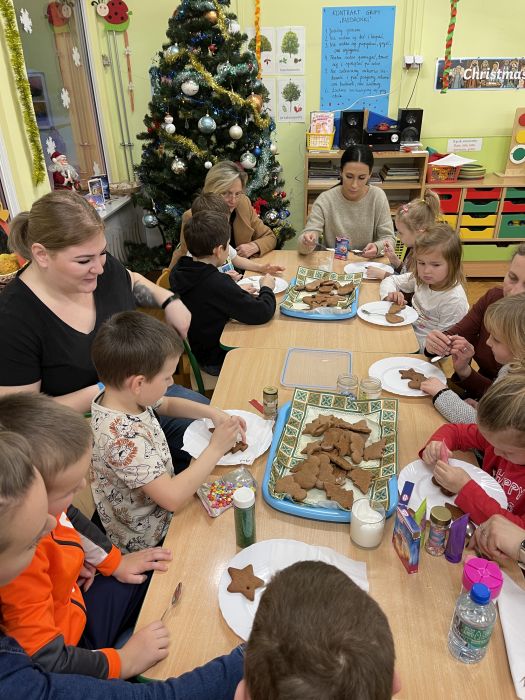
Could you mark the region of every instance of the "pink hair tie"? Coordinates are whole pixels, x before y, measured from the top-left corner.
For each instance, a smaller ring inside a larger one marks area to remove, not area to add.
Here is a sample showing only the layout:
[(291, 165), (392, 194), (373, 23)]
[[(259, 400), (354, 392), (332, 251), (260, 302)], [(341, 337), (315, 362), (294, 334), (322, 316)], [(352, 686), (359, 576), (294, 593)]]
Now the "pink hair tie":
[(409, 208), (408, 204), (404, 204), (403, 206), (402, 204), (399, 210), (400, 213), (407, 213)]

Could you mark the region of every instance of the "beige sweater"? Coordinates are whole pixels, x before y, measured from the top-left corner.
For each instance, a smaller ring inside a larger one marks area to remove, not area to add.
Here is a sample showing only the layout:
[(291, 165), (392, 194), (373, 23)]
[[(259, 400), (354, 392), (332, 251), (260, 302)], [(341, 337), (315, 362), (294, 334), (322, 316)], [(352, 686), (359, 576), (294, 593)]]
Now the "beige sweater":
[[(344, 198), (341, 186), (337, 186), (320, 194), (313, 205), (303, 232), (309, 231), (318, 233), (323, 245), (334, 248), (336, 236), (349, 238), (351, 248), (362, 249), (370, 242), (376, 243), (379, 255), (383, 254), (383, 245), (385, 238), (394, 241), (394, 234), (391, 214), (387, 198), (383, 190), (371, 185), (368, 192), (361, 200), (354, 202)], [(302, 243), (302, 237), (298, 238), (298, 249), (301, 254), (309, 252)]]

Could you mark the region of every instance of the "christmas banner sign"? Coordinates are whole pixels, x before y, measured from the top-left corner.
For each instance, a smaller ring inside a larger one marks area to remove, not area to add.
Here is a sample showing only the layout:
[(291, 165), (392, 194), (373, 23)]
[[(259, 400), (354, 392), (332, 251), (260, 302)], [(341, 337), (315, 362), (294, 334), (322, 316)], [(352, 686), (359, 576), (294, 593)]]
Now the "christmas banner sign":
[[(483, 58), (464, 57), (451, 59), (451, 63), (449, 75), (448, 90), (490, 90), (521, 89), (525, 88), (525, 57), (487, 57)], [(443, 73), (445, 65), (445, 59), (438, 59), (436, 66), (435, 90), (441, 91), (443, 86)]]

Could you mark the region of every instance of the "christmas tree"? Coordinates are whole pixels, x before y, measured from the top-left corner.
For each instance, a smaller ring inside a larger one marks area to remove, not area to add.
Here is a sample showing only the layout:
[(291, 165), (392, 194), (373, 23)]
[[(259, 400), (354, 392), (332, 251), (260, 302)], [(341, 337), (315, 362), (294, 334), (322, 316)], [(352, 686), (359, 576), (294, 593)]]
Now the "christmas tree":
[(167, 263), (179, 239), (182, 213), (190, 207), (194, 195), (203, 185), (207, 170), (219, 161), (230, 160), (240, 163), (249, 176), (246, 192), (263, 221), (274, 230), (279, 247), (296, 233), (287, 221), (289, 213), (281, 166), (276, 159), (277, 145), (274, 140), (275, 123), (263, 107), (269, 93), (258, 76), (258, 66), (255, 52), (248, 47), (246, 34), (241, 33), (235, 14), (228, 11), (230, 0), (183, 0), (170, 19), (167, 34), (169, 41), (158, 55), (158, 64), (151, 69), (153, 96), (144, 120), (147, 130), (137, 136), (144, 141), (142, 157), (137, 173), (143, 187), (138, 199), (146, 211), (143, 222), (150, 227), (158, 226), (163, 238), (162, 248), (149, 251), (149, 261), (141, 260), (147, 253), (133, 244), (129, 244), (130, 264), (133, 269), (152, 265), (161, 266)]

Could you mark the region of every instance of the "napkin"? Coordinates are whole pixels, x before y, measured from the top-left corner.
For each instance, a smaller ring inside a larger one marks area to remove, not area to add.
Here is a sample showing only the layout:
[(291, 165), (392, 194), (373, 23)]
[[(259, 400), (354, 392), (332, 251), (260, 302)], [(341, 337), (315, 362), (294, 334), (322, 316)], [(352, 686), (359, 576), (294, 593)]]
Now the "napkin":
[(525, 700), (525, 636), (523, 632), (523, 626), (525, 619), (525, 591), (516, 584), (509, 576), (504, 573), (504, 584), (498, 600), (498, 605), (510, 669), (514, 684), (517, 697), (521, 700)]
[[(243, 464), (250, 465), (270, 447), (272, 439), (273, 421), (264, 419), (250, 412), (239, 410), (226, 410), (231, 415), (235, 415), (244, 419), (247, 427), (246, 434), (246, 441), (249, 447), (243, 452), (229, 453), (222, 457), (217, 464), (223, 466)], [(200, 419), (192, 422), (184, 433), (182, 449), (186, 451), (194, 458), (199, 457), (209, 443), (212, 436), (208, 429), (214, 426), (210, 419)]]

